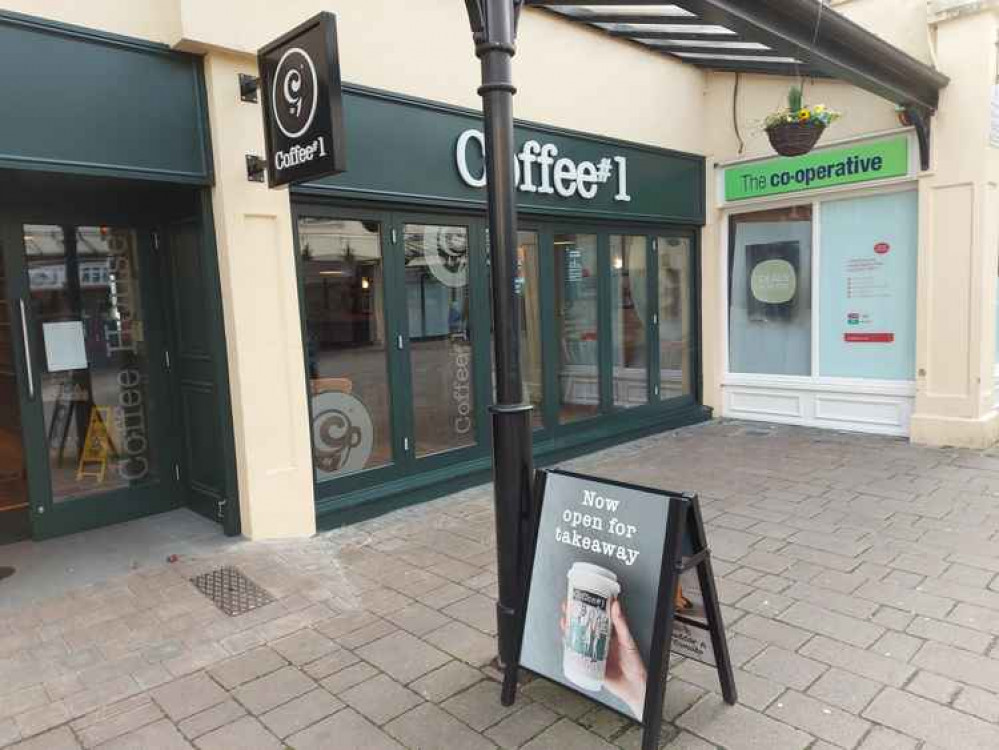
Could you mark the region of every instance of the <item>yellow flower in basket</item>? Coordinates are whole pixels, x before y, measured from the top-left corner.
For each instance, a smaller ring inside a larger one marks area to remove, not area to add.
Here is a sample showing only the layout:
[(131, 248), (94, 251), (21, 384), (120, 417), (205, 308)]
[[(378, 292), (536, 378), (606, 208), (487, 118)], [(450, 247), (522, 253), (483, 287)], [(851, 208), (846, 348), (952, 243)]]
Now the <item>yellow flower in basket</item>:
[(805, 122), (809, 121), (811, 117), (811, 113), (806, 109), (802, 109), (798, 114), (798, 118), (799, 122)]

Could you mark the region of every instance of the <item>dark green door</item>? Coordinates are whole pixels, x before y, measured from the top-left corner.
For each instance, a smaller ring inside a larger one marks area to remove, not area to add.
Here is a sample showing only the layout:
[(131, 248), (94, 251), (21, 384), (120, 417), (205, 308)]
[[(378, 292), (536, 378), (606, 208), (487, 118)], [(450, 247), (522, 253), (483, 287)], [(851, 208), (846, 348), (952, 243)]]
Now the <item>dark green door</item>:
[(168, 319), (169, 366), (174, 404), (172, 430), (179, 446), (178, 475), (183, 502), (201, 515), (224, 524), (227, 534), (239, 533), (238, 508), (234, 496), (235, 478), (230, 475), (232, 466), (231, 424), (226, 377), (227, 364), (214, 248), (209, 246), (211, 236), (204, 228), (211, 225), (210, 216), (204, 215), (170, 223), (163, 228), (159, 251), (160, 273)]
[(2, 223), (6, 297), (14, 330), (22, 332), (14, 347), (19, 388), (21, 422), (33, 535), (41, 538), (130, 519), (178, 506), (176, 449), (169, 430), (172, 409), (165, 357), (165, 331), (151, 230), (138, 227), (87, 226), (67, 223), (25, 223), (12, 218)]

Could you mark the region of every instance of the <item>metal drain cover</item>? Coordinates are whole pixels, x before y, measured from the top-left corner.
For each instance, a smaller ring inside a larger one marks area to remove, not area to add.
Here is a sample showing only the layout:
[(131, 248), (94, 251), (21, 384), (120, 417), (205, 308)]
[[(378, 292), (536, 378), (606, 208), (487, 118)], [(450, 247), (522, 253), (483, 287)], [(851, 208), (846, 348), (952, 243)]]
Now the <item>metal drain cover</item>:
[(225, 566), (190, 579), (192, 584), (226, 614), (232, 617), (243, 614), (275, 601), (271, 595), (248, 578), (236, 567)]

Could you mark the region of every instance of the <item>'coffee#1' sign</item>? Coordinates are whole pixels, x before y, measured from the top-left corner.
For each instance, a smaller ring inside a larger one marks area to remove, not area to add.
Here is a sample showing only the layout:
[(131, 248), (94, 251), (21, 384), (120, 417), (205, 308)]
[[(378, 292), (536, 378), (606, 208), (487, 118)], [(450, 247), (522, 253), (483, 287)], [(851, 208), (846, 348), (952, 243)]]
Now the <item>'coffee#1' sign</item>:
[[(604, 185), (614, 191), (613, 200), (619, 202), (631, 202), (628, 190), (627, 158), (621, 155), (605, 156), (596, 160), (576, 160), (560, 154), (558, 145), (528, 138), (514, 156), (515, 184), (520, 192), (555, 195), (565, 198), (577, 196), (585, 200), (593, 200)], [(470, 187), (481, 188), (486, 186), (485, 157), (485, 140), (482, 131), (469, 129), (461, 133), (456, 142), (455, 156), (458, 172), (463, 182)], [(481, 165), (476, 173), (469, 163), (469, 149), (474, 149)]]
[(260, 71), (267, 157), (268, 185), (272, 187), (311, 180), (345, 171), (344, 130), (342, 108), (342, 93), (338, 55), (335, 15), (323, 11), (258, 51), (258, 66)]

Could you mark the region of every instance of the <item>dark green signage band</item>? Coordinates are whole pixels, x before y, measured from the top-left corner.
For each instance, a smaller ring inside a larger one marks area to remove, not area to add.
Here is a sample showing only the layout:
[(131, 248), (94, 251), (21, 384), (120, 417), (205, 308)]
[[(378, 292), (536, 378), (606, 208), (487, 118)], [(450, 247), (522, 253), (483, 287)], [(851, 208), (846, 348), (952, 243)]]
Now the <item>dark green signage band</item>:
[(732, 167), (725, 170), (725, 200), (733, 201), (878, 180), (906, 176), (909, 171), (909, 138), (901, 135), (889, 139), (841, 148), (825, 150), (791, 158), (779, 158)]

